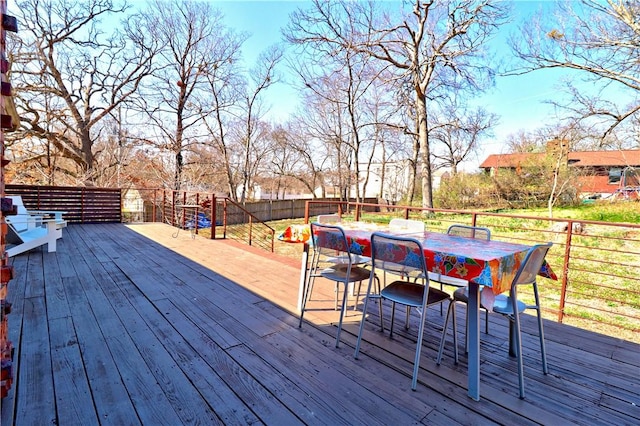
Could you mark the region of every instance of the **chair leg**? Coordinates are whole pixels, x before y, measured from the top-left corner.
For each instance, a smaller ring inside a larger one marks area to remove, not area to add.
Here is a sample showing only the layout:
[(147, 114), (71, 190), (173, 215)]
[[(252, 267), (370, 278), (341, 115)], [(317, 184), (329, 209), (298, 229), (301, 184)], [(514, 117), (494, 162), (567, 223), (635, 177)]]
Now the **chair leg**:
[(486, 308), (485, 311), (485, 334), (489, 334), (489, 312)]
[(303, 293), (303, 296), (301, 308), (299, 324), (299, 328), (301, 328), (303, 321), (303, 317), (306, 307), (307, 302), (309, 299), (312, 292), (313, 284), (314, 286), (315, 277), (312, 272), (315, 269), (310, 269), (309, 274), (307, 278), (307, 282), (305, 286), (306, 287)]
[(395, 314), (395, 302), (392, 302), (391, 318), (390, 325), (390, 337), (392, 337), (393, 331), (394, 322)]
[(379, 297), (379, 302), (378, 300), (379, 308), (380, 326), (381, 333), (382, 332), (384, 332), (383, 315), (383, 300), (385, 300), (381, 297)]
[[(517, 359), (518, 372), (519, 388), (519, 395), (520, 399), (525, 399), (524, 382), (524, 374), (523, 361), (522, 350), (521, 337), (520, 320), (516, 302), (514, 304), (514, 313), (512, 322), (513, 322), (515, 344), (515, 348)], [(513, 300), (518, 300), (514, 298)]]
[(533, 286), (534, 288), (534, 294), (535, 298), (537, 315), (541, 353), (542, 366), (544, 374), (548, 374), (548, 367), (546, 357), (546, 352), (544, 338), (543, 324), (543, 320), (541, 314), (541, 310), (538, 291), (537, 288), (537, 283), (534, 282)]
[(409, 330), (410, 318), (410, 314), (411, 308), (408, 304), (406, 307), (405, 324), (405, 329), (408, 330)]
[(454, 349), (454, 363), (457, 365), (459, 361), (458, 347), (457, 330), (457, 325), (456, 314), (455, 310), (456, 306), (455, 302), (451, 299), (450, 304), (453, 306), (452, 311), (453, 309), (452, 320), (453, 333)]
[[(357, 309), (361, 287), (362, 281), (360, 281), (358, 286), (358, 290), (356, 294), (356, 298), (354, 308), (353, 310), (356, 311)], [(380, 281), (378, 277), (376, 276), (373, 277), (376, 282), (378, 290), (378, 295), (380, 291)]]
[(539, 334), (541, 353), (542, 368), (544, 374), (548, 374), (548, 367), (546, 357), (546, 352), (545, 347), (543, 327), (541, 313), (538, 307), (538, 322)]
[(456, 365), (458, 362), (457, 337), (456, 327), (455, 310), (455, 302), (450, 301), (444, 323), (443, 328), (437, 359), (437, 365), (440, 365), (446, 338), (449, 319), (450, 315), (452, 318), (453, 333), (454, 349), (454, 361)]
[(414, 359), (414, 366), (412, 380), (412, 385), (411, 389), (416, 391), (417, 385), (417, 378), (419, 370), (419, 363), (421, 354), (421, 350), (423, 343), (423, 339), (424, 331), (426, 320), (426, 309), (427, 307), (425, 303), (422, 308), (422, 312), (420, 316), (420, 323), (417, 337), (415, 358)]
[[(354, 358), (357, 359), (358, 357), (361, 342), (365, 324), (368, 305), (368, 303), (371, 297), (371, 287), (372, 283), (370, 278), (367, 289), (367, 293), (363, 303), (363, 312), (359, 329), (357, 341), (354, 353)], [(382, 306), (381, 299), (379, 305)]]
[(344, 315), (346, 310), (346, 306), (348, 298), (348, 283), (344, 283), (345, 285), (343, 298), (342, 305), (340, 309), (340, 314), (336, 339), (336, 343), (335, 347), (337, 348), (339, 347), (339, 343), (342, 326)]

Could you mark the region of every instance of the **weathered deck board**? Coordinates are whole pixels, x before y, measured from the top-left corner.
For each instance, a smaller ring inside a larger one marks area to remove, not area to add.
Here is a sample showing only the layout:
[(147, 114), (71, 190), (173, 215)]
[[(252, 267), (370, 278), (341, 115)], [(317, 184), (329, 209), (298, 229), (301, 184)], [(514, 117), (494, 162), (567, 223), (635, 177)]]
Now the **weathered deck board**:
[[(370, 304), (360, 357), (352, 358), (361, 312), (348, 312), (339, 348), (334, 348), (337, 314), (333, 309), (333, 284), (317, 285), (303, 327), (299, 328), (296, 310), (299, 263), (227, 241), (192, 240), (187, 232), (172, 238), (173, 228), (160, 224), (138, 225), (69, 225), (54, 254), (36, 250), (12, 259), (16, 275), (10, 284), (9, 297), (14, 305), (9, 318), (10, 336), (16, 347), (14, 389), (2, 402), (2, 424), (28, 425), (125, 424), (454, 424), (638, 424), (640, 420), (640, 345), (554, 323), (545, 323), (550, 374), (542, 375), (535, 322), (528, 316), (523, 317), (526, 400), (518, 399), (516, 361), (508, 355), (508, 322), (498, 315), (490, 315), (490, 334), (481, 336), (481, 402), (466, 397), (466, 356), (454, 366), (450, 331), (441, 366), (434, 364), (443, 320), (437, 308), (429, 311), (417, 392), (409, 390), (416, 328), (405, 329), (399, 316), (393, 338), (380, 332), (377, 305)], [(460, 352), (464, 344), (464, 306), (457, 307)], [(385, 306), (384, 315), (386, 328), (391, 310)]]

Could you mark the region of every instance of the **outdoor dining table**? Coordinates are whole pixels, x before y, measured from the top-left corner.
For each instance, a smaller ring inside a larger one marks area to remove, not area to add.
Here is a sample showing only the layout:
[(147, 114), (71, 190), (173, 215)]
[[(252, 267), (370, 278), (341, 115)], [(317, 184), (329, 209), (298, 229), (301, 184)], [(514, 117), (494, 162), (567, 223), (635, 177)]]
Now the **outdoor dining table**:
[[(429, 273), (462, 279), (468, 282), (469, 297), (468, 306), (468, 331), (469, 335), (468, 368), (468, 395), (475, 400), (480, 399), (480, 329), (479, 312), (481, 297), (484, 306), (492, 306), (495, 295), (509, 291), (514, 277), (531, 246), (501, 241), (474, 239), (428, 231), (416, 233), (402, 234), (416, 239), (422, 244)], [(371, 256), (371, 235), (376, 231), (394, 234), (387, 227), (370, 224), (344, 222), (339, 225), (344, 229), (349, 245), (350, 253), (366, 256)], [(306, 272), (310, 232), (302, 227), (290, 232), (297, 233), (300, 240), (304, 240), (305, 247), (303, 254), (298, 306), (301, 307), (301, 299), (306, 283)], [(558, 279), (546, 261), (538, 275), (549, 278)]]

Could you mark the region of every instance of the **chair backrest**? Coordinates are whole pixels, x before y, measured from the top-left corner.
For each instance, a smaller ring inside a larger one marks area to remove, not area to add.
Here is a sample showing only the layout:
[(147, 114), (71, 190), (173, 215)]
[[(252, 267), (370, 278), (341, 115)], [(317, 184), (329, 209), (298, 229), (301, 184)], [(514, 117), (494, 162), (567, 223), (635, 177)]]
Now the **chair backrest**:
[(28, 215), (29, 213), (24, 204), (22, 199), (20, 195), (11, 195), (6, 197), (12, 199), (12, 201), (13, 205), (17, 207), (17, 214), (20, 215)]
[(482, 227), (477, 227), (465, 225), (454, 224), (449, 227), (446, 234), (469, 238), (487, 240), (488, 242), (491, 238), (491, 232), (488, 228)]
[(372, 263), (374, 269), (386, 270), (394, 272), (401, 270), (410, 275), (417, 274), (428, 278), (428, 273), (423, 248), (420, 242), (413, 238), (387, 234), (378, 232), (374, 232), (371, 237)]
[(341, 221), (341, 217), (337, 214), (328, 214), (324, 215), (318, 215), (317, 222), (317, 223), (322, 224), (327, 224), (340, 223)]
[(402, 231), (411, 232), (425, 232), (425, 223), (421, 221), (415, 220), (397, 218), (393, 218), (389, 223), (389, 230), (393, 232), (404, 232)]
[(544, 262), (547, 253), (551, 247), (552, 243), (534, 245), (527, 253), (526, 257), (521, 264), (514, 278), (513, 285), (528, 284), (535, 282), (537, 276)]
[(310, 223), (311, 233), (311, 237), (315, 251), (316, 249), (319, 253), (331, 256), (340, 253), (349, 254), (348, 258), (351, 259), (351, 255), (349, 252), (349, 248), (346, 236), (343, 229), (339, 226), (316, 223)]

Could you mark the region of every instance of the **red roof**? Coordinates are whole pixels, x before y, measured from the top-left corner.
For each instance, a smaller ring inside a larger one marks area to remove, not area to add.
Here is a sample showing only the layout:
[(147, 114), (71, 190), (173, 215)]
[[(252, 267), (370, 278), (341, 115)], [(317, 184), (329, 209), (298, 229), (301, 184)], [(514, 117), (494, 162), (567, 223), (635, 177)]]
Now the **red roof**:
[[(622, 167), (629, 166), (640, 167), (640, 150), (617, 150), (613, 151), (591, 151), (569, 152), (568, 157), (570, 164), (583, 167), (606, 166), (618, 166)], [(515, 168), (538, 157), (547, 155), (543, 153), (517, 153), (515, 154), (497, 154), (491, 155), (478, 167), (485, 168)]]

